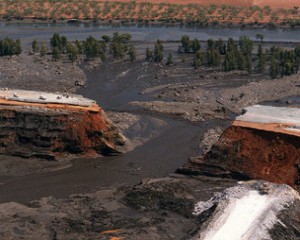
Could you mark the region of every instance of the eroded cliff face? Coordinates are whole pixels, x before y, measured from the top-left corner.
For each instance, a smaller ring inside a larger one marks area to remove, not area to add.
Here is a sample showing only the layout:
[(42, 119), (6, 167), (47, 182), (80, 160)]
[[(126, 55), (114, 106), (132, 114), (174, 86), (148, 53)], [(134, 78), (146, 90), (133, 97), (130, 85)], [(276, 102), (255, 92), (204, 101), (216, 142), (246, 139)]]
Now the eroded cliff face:
[(80, 106), (64, 104), (19, 102), (1, 99), (0, 112), (0, 153), (5, 154), (16, 155), (24, 157), (39, 157), (49, 159), (54, 159), (74, 154), (92, 157), (99, 154), (106, 155), (116, 154), (120, 153), (118, 147), (124, 145), (124, 138), (108, 118), (100, 107), (95, 104), (92, 106)]
[(229, 126), (223, 133), (217, 142), (214, 144), (209, 152), (200, 158), (191, 160), (178, 171), (193, 174), (201, 174), (211, 176), (236, 178), (241, 180), (254, 179), (262, 179), (277, 183), (284, 183), (297, 188), (300, 184), (300, 144), (299, 137), (285, 134), (260, 130), (236, 126)]

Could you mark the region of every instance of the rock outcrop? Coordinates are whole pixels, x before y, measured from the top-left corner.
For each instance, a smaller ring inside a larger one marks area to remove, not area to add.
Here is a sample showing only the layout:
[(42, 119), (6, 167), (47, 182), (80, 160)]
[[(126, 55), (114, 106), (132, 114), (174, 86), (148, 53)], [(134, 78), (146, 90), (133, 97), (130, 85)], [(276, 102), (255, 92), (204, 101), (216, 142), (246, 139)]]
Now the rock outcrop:
[(0, 153), (25, 157), (39, 157), (49, 159), (54, 159), (72, 154), (79, 154), (87, 156), (94, 156), (98, 154), (108, 155), (119, 153), (118, 146), (124, 145), (124, 138), (112, 123), (107, 117), (102, 109), (93, 101), (77, 95), (55, 94), (29, 91), (13, 90), (2, 90), (0, 93)]
[(192, 159), (177, 171), (192, 174), (200, 174), (219, 177), (226, 177), (235, 178), (243, 180), (250, 179), (262, 179), (277, 183), (284, 183), (296, 188), (300, 183), (300, 141), (298, 127), (299, 116), (300, 110), (298, 109), (277, 108), (256, 106), (246, 109), (247, 113), (237, 118), (233, 125), (226, 129), (222, 134), (219, 139), (205, 155), (196, 159)]

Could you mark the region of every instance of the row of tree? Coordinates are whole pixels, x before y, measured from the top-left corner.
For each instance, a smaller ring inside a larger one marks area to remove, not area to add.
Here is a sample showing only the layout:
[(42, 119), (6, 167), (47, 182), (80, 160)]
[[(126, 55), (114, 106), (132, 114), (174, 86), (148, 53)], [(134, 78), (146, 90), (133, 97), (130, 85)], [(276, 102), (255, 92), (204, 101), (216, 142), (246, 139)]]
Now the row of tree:
[(276, 78), (279, 76), (283, 77), (285, 75), (291, 75), (296, 73), (299, 71), (300, 63), (300, 46), (298, 46), (292, 50), (285, 50), (281, 48), (272, 47), (269, 51), (270, 70), (270, 74), (271, 78)]
[[(256, 36), (261, 40), (258, 45), (257, 52), (253, 54), (254, 42), (245, 36), (240, 37), (239, 41), (235, 41), (231, 38), (226, 42), (221, 39), (217, 40), (208, 39), (203, 50), (199, 40), (195, 39), (191, 40), (188, 36), (181, 37), (181, 44), (178, 49), (179, 53), (190, 53), (194, 54), (193, 66), (197, 68), (201, 66), (214, 67), (227, 72), (235, 70), (247, 70), (250, 74), (254, 71), (258, 73), (265, 73), (268, 69), (271, 78), (275, 78), (293, 74), (298, 72), (300, 67), (300, 45), (293, 50), (288, 50), (276, 47), (267, 48), (263, 48), (263, 36)], [(121, 34), (115, 32), (112, 37), (105, 35), (99, 40), (91, 36), (87, 37), (84, 41), (78, 41), (72, 42), (68, 41), (67, 37), (56, 33), (50, 38), (50, 48), (53, 60), (59, 60), (64, 53), (72, 62), (77, 60), (79, 55), (84, 55), (87, 59), (91, 59), (99, 57), (104, 61), (109, 55), (114, 59), (123, 59), (127, 56), (130, 61), (136, 61), (136, 48), (131, 42), (131, 34)], [(22, 52), (21, 41), (5, 38), (0, 41), (0, 56), (11, 55), (17, 55)], [(154, 45), (153, 49), (146, 48), (146, 61), (153, 62), (162, 62), (164, 58), (164, 48), (162, 40), (157, 40)], [(40, 52), (41, 57), (47, 54), (48, 48), (34, 40), (32, 43), (32, 49), (35, 53)], [(173, 57), (170, 53), (167, 58), (166, 64), (169, 65), (173, 64)]]
[(257, 35), (257, 39), (261, 39), (258, 45), (256, 53), (253, 53), (254, 46), (254, 42), (245, 36), (240, 37), (239, 41), (235, 41), (230, 37), (226, 43), (222, 39), (216, 40), (209, 39), (206, 43), (206, 49), (201, 50), (201, 45), (197, 39), (190, 40), (188, 36), (183, 36), (181, 40), (181, 44), (178, 49), (180, 53), (194, 53), (193, 67), (197, 68), (201, 66), (211, 67), (215, 67), (227, 72), (235, 70), (245, 70), (251, 73), (255, 70), (256, 73), (265, 73), (268, 65), (271, 78), (275, 78), (286, 75), (290, 75), (298, 72), (300, 65), (300, 46), (299, 46), (292, 50), (285, 50), (281, 48), (273, 47), (266, 49), (263, 48), (263, 35)]
[[(75, 62), (78, 58), (78, 56), (83, 54), (88, 59), (99, 58), (104, 61), (109, 53), (114, 59), (123, 59), (127, 54), (130, 61), (134, 61), (136, 58), (136, 50), (134, 45), (130, 44), (131, 36), (130, 34), (120, 34), (117, 32), (115, 32), (112, 37), (106, 35), (102, 36), (102, 40), (98, 40), (91, 36), (87, 37), (85, 41), (79, 41), (77, 40), (73, 43), (68, 41), (67, 37), (61, 35), (57, 33), (53, 34), (50, 40), (50, 48), (53, 60), (59, 60), (63, 54), (67, 55), (70, 61)], [(35, 39), (32, 43), (32, 50), (36, 53), (40, 51), (41, 56), (45, 56), (45, 47), (43, 44), (41, 47)]]

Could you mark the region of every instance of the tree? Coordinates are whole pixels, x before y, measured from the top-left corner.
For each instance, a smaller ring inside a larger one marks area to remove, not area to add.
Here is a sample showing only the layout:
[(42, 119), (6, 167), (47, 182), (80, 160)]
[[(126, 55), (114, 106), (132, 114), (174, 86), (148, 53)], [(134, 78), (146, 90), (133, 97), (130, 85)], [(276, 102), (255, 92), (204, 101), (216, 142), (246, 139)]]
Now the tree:
[(153, 53), (148, 47), (146, 50), (146, 61), (150, 62), (153, 61), (154, 57), (153, 58)]
[(250, 56), (248, 55), (246, 55), (245, 58), (245, 66), (247, 70), (247, 71), (249, 74), (252, 73), (252, 61)]
[(233, 54), (235, 58), (236, 58), (239, 52), (239, 50), (238, 46), (235, 41), (231, 38), (229, 38), (227, 44), (227, 48), (225, 52), (228, 53), (226, 52), (231, 52), (231, 54)]
[(91, 36), (89, 36), (83, 43), (83, 48), (87, 59), (96, 58), (96, 57), (100, 57), (102, 61), (106, 59), (105, 58), (106, 45), (104, 42), (100, 42), (93, 37)]
[(132, 45), (129, 47), (128, 54), (129, 58), (131, 62), (135, 61), (136, 59), (136, 50), (134, 45)]
[(50, 45), (52, 50), (52, 52), (54, 48), (58, 48), (56, 49), (61, 53), (65, 53), (66, 51), (68, 41), (66, 37), (64, 36), (59, 35), (61, 34), (56, 33), (55, 32), (50, 40)]
[(169, 53), (166, 64), (168, 66), (173, 64), (173, 57), (171, 53)]
[(234, 39), (229, 39), (228, 42), (227, 46), (227, 50), (225, 56), (223, 64), (223, 68), (225, 72), (231, 71), (237, 69), (237, 64), (238, 66), (237, 59), (240, 53), (237, 47), (237, 46), (233, 40)]
[(245, 59), (244, 55), (242, 55), (239, 51), (237, 58), (237, 69), (240, 70), (244, 70), (245, 68)]
[(260, 33), (259, 33), (257, 34), (256, 35), (256, 39), (260, 39), (261, 43), (263, 43), (264, 37), (264, 35)]
[(164, 47), (163, 49), (162, 41), (158, 39), (155, 44), (154, 49), (154, 62), (162, 62), (163, 58), (163, 53)]
[(82, 54), (83, 52), (83, 45), (81, 41), (80, 43), (80, 41), (76, 39), (75, 44), (77, 48), (78, 52), (78, 54)]
[(216, 43), (216, 48), (218, 48), (219, 52), (221, 55), (225, 55), (226, 53), (226, 45), (223, 40), (223, 39), (220, 38)]
[(15, 42), (15, 54), (18, 55), (22, 53), (22, 50), (21, 43), (20, 39), (17, 39)]
[(237, 61), (235, 55), (236, 54), (232, 51), (227, 51), (224, 59), (223, 66), (224, 71), (227, 72), (234, 70), (237, 68)]
[(192, 43), (192, 50), (194, 53), (201, 49), (201, 45), (199, 40), (198, 39), (194, 39)]
[(216, 46), (216, 42), (212, 39), (208, 39), (207, 42), (207, 49), (208, 51), (214, 49)]
[(208, 66), (212, 66), (216, 67), (220, 65), (221, 61), (221, 56), (218, 49), (214, 48), (215, 49), (211, 49), (206, 52), (206, 62)]
[(103, 35), (102, 37), (103, 41), (107, 43), (111, 41), (111, 38), (107, 35)]
[(199, 50), (199, 51), (196, 52), (194, 57), (193, 64), (194, 68), (196, 69), (200, 66), (204, 64), (205, 58), (205, 52), (203, 52)]
[(278, 63), (275, 59), (273, 55), (271, 59), (270, 70), (270, 76), (272, 79), (277, 78), (280, 72), (280, 68)]
[(185, 35), (183, 37), (182, 35), (181, 42), (181, 49), (186, 53), (190, 52), (191, 44), (189, 36)]
[(59, 60), (61, 58), (61, 54), (59, 48), (58, 47), (54, 47), (52, 51), (52, 59), (55, 61)]
[(21, 43), (22, 42), (18, 39), (15, 41), (9, 38), (4, 38), (6, 39), (0, 40), (0, 56), (13, 55), (17, 55), (21, 54), (22, 50)]
[(124, 56), (124, 50), (122, 49), (122, 45), (118, 42), (117, 41), (113, 41), (113, 43), (111, 45), (111, 52), (113, 56), (114, 59), (122, 59)]
[(194, 39), (192, 42), (189, 37), (190, 36), (184, 35), (181, 39), (181, 46), (179, 47), (179, 51), (182, 51), (186, 53), (194, 53), (200, 50), (201, 46), (200, 41), (198, 39)]
[(240, 50), (243, 55), (246, 55), (251, 56), (253, 49), (253, 41), (249, 39), (250, 38), (246, 36), (242, 36), (241, 38), (240, 36), (239, 44)]
[(284, 75), (288, 75), (288, 76), (293, 74), (294, 73), (292, 64), (290, 60), (286, 60), (284, 63), (283, 67)]
[(265, 55), (262, 48), (262, 47), (261, 43), (258, 48), (258, 63), (257, 68), (259, 73), (263, 73), (265, 69), (266, 60), (265, 59)]
[(77, 60), (78, 58), (78, 49), (76, 45), (71, 43), (68, 43), (67, 48), (67, 54), (70, 61), (73, 62)]
[(40, 50), (40, 56), (43, 57), (46, 55), (47, 51), (47, 49), (44, 44), (42, 44)]
[(128, 42), (130, 41), (131, 37), (131, 35), (129, 34), (121, 34), (121, 35), (117, 32), (116, 31), (113, 35), (112, 42), (110, 46), (110, 51), (115, 59), (122, 59), (127, 51), (128, 49)]
[(35, 54), (36, 53), (39, 51), (39, 48), (37, 40), (33, 40), (32, 45), (32, 50)]

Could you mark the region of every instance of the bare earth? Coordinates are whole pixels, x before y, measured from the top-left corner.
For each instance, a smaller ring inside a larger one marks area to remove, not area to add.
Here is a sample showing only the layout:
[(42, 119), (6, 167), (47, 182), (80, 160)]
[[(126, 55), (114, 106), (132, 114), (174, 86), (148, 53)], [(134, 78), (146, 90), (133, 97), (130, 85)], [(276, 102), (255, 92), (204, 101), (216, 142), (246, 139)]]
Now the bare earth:
[[(55, 62), (25, 53), (17, 57), (0, 58), (0, 87), (66, 92), (78, 92), (97, 101), (130, 141), (131, 152), (118, 158), (68, 160), (61, 164), (59, 162), (45, 163), (37, 159), (23, 160), (0, 155), (0, 188), (1, 196), (0, 212), (2, 216), (0, 223), (0, 238), (27, 239), (120, 239), (124, 237), (130, 239), (186, 239), (196, 235), (202, 223), (208, 219), (212, 212), (196, 217), (192, 215), (194, 204), (199, 201), (207, 201), (214, 193), (236, 184), (234, 180), (215, 179), (202, 177), (198, 179), (180, 175), (167, 176), (186, 160), (176, 161), (176, 157), (183, 158), (200, 155), (208, 150), (235, 115), (241, 113), (243, 108), (256, 103), (300, 95), (300, 74), (271, 81), (266, 75), (249, 75), (243, 72), (220, 73), (211, 69), (194, 69), (189, 58), (184, 63), (179, 56), (174, 56), (173, 66), (145, 62), (142, 54), (138, 56), (138, 60), (132, 64), (128, 61), (98, 63), (92, 68), (93, 63), (89, 63), (82, 68), (65, 60)], [(86, 88), (74, 87), (75, 80), (86, 82)], [(289, 101), (283, 104), (290, 105), (294, 103)], [(163, 176), (159, 179), (148, 179)], [(297, 224), (296, 231), (300, 232)]]

